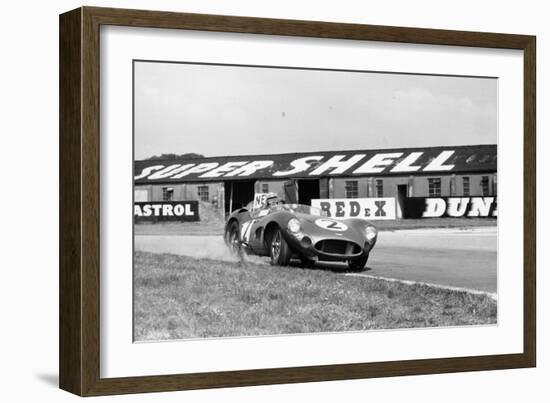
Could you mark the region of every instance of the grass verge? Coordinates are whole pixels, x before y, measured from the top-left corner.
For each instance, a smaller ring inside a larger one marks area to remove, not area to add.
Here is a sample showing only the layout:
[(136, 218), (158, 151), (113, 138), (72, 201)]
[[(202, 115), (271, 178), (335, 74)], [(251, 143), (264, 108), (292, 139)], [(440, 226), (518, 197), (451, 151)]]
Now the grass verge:
[(413, 285), (355, 276), (344, 276), (340, 273), (316, 269), (302, 269), (294, 267), (279, 267), (258, 263), (233, 263), (165, 254), (135, 252), (134, 315), (135, 337), (137, 341), (150, 340), (288, 334), (447, 326), (494, 324), (497, 318), (497, 303), (488, 296), (436, 288), (423, 285)]

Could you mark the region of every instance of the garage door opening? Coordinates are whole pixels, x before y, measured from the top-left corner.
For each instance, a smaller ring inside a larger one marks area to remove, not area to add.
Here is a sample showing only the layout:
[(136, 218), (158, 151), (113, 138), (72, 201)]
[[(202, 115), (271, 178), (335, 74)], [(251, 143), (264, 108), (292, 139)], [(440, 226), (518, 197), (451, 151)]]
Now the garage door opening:
[(405, 199), (407, 198), (408, 190), (408, 185), (397, 185), (397, 215), (398, 219), (403, 217), (403, 212), (405, 208)]
[(303, 180), (297, 180), (298, 190), (298, 203), (306, 205), (311, 205), (311, 199), (320, 199), (320, 188), (318, 179), (307, 179)]
[(255, 181), (233, 181), (224, 183), (225, 201), (225, 215), (229, 214), (235, 210), (245, 206), (254, 199), (255, 190)]

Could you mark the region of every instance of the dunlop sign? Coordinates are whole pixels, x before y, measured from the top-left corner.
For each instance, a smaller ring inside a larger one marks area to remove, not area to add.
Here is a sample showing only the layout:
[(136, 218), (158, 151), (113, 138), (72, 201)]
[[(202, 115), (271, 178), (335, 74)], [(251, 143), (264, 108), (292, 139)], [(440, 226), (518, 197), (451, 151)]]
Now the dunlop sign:
[(371, 220), (396, 219), (396, 207), (394, 198), (358, 198), (356, 199), (315, 199), (311, 201), (311, 205), (320, 209), (325, 213), (327, 217), (340, 218), (361, 218)]
[(153, 222), (182, 221), (190, 222), (200, 220), (199, 214), (198, 201), (181, 201), (177, 202), (134, 202), (134, 219), (136, 223), (145, 222)]
[(415, 197), (405, 199), (404, 218), (423, 218), (446, 217), (497, 217), (497, 202), (495, 197), (457, 197), (435, 198), (427, 198)]

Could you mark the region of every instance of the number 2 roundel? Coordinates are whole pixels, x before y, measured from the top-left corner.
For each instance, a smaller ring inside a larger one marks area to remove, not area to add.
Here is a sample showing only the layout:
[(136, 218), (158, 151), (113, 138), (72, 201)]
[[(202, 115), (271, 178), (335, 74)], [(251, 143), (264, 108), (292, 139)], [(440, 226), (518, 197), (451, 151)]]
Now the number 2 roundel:
[(315, 222), (316, 225), (320, 227), (328, 230), (337, 231), (344, 231), (348, 229), (347, 225), (341, 222), (329, 219), (317, 219)]

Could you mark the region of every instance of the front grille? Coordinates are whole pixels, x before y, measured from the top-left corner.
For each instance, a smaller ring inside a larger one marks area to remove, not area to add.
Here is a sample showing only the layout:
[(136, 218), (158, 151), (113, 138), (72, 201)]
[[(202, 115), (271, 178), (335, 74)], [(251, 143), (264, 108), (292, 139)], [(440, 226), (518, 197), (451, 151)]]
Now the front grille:
[(326, 240), (323, 240), (316, 243), (315, 247), (318, 251), (330, 254), (346, 255), (351, 255), (360, 254), (361, 250), (360, 246), (352, 242), (345, 241), (336, 239), (330, 239)]

